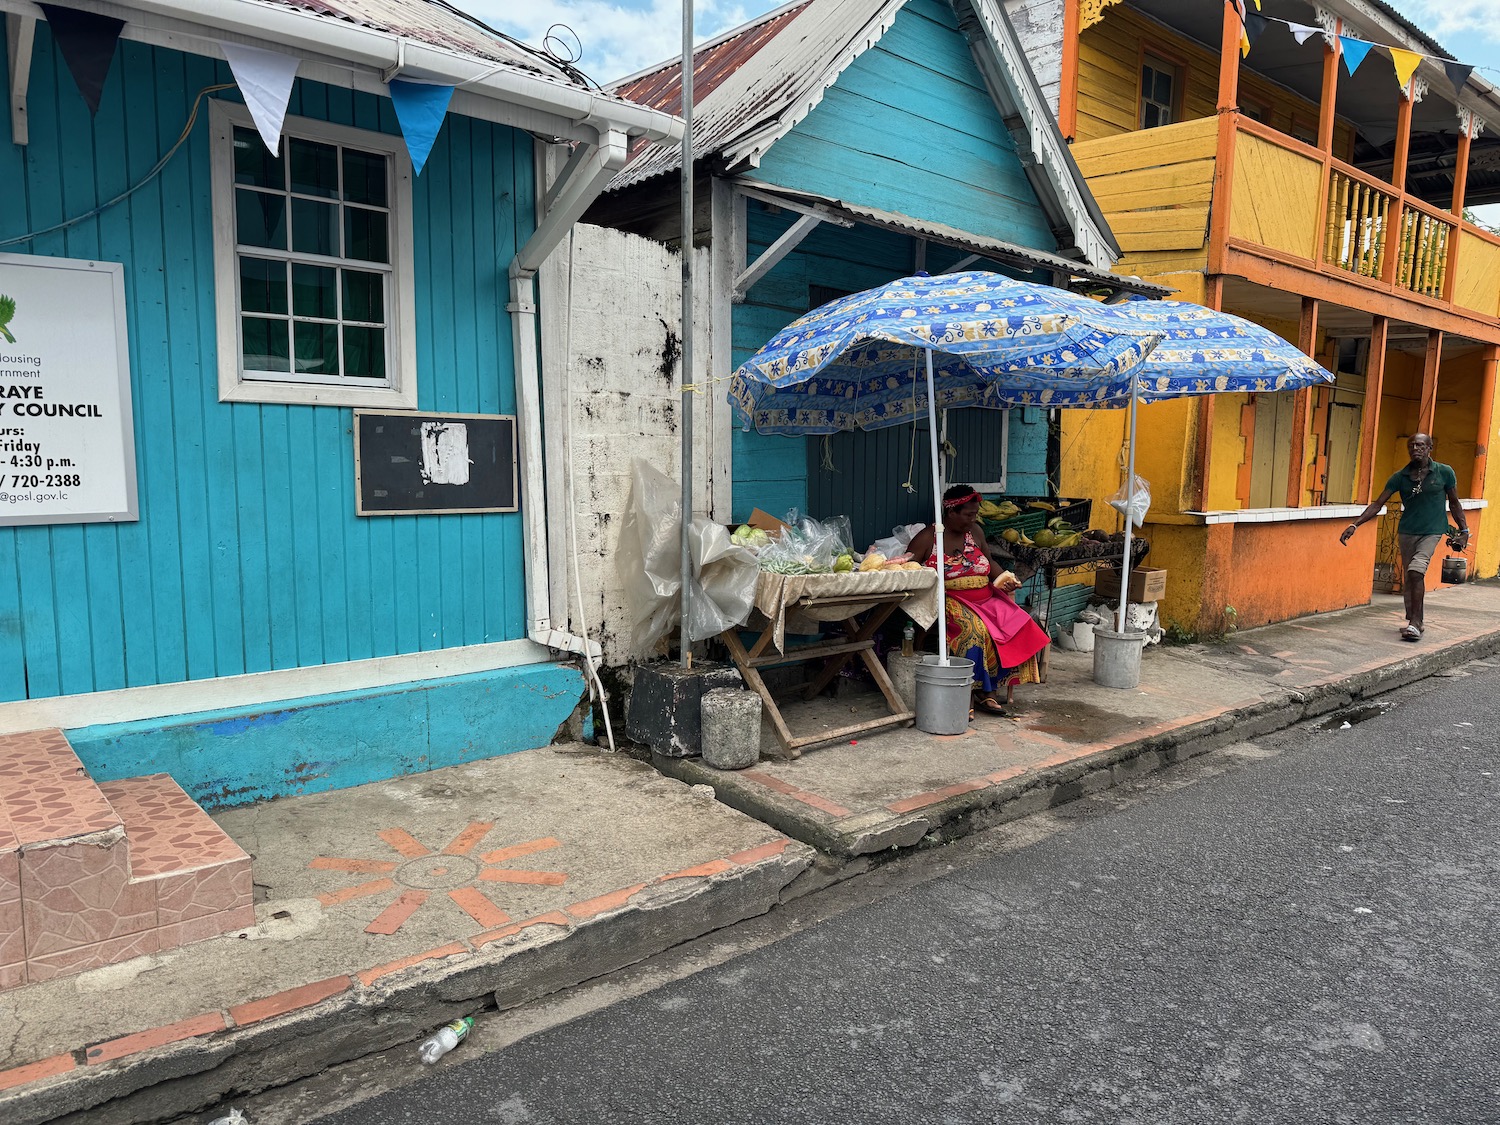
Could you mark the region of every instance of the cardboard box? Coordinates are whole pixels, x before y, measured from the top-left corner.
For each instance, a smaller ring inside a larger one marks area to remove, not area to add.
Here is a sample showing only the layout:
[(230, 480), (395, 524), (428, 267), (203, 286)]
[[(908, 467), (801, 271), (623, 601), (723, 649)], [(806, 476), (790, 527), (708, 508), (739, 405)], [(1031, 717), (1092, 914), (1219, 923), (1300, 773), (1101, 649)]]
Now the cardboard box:
[[(1165, 568), (1139, 567), (1132, 571), (1128, 593), (1130, 601), (1134, 603), (1156, 602), (1164, 599), (1168, 572)], [(1116, 602), (1119, 598), (1121, 579), (1119, 572), (1110, 567), (1101, 567), (1095, 574), (1095, 592), (1097, 596)]]
[(764, 531), (773, 538), (779, 538), (781, 532), (786, 529), (786, 523), (756, 507), (745, 522), (748, 526)]

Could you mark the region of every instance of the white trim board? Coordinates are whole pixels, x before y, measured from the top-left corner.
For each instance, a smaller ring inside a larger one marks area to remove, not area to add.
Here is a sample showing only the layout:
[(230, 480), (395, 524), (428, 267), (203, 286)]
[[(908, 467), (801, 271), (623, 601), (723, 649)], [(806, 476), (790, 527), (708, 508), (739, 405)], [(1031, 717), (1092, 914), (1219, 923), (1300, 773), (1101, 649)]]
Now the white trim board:
[(300, 698), (399, 685), (426, 680), (557, 661), (549, 649), (529, 640), (517, 640), (339, 663), (100, 692), (0, 703), (0, 735), (53, 727), (68, 729), (270, 704)]

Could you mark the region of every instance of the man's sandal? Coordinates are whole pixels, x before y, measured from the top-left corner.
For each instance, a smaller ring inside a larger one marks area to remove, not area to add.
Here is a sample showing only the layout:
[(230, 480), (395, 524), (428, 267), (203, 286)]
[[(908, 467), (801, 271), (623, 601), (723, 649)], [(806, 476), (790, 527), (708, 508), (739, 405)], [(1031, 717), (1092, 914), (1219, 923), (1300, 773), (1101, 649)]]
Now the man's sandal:
[(1422, 629), (1412, 624), (1407, 624), (1400, 632), (1401, 639), (1410, 642), (1416, 642), (1420, 640), (1422, 635)]

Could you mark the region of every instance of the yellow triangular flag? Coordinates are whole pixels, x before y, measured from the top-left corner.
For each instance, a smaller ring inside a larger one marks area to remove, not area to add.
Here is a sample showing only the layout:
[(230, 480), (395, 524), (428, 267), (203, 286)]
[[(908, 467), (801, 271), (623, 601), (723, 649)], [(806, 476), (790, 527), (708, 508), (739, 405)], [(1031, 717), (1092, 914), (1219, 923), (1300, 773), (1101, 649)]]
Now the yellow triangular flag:
[(1242, 57), (1247, 57), (1251, 49), (1251, 42), (1245, 29), (1242, 23), (1240, 42), (1240, 49)]
[(1403, 89), (1407, 88), (1414, 73), (1422, 58), (1420, 54), (1402, 49), (1391, 47), (1389, 49), (1400, 85)]

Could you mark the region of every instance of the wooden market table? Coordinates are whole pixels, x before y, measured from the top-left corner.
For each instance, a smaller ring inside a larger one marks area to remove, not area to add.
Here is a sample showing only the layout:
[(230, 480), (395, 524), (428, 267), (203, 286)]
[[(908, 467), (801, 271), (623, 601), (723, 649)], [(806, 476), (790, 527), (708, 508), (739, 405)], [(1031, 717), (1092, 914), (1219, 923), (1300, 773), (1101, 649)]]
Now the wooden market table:
[[(920, 570), (799, 576), (760, 572), (750, 627), (761, 631), (748, 649), (735, 628), (719, 635), (746, 684), (760, 696), (778, 739), (789, 756), (798, 757), (804, 748), (912, 723), (916, 717), (899, 696), (874, 651), (876, 631), (899, 608), (925, 629), (936, 620), (935, 570)], [(764, 668), (818, 662), (822, 664), (802, 690), (804, 700), (816, 698), (856, 655), (863, 662), (883, 696), (888, 714), (840, 728), (800, 737), (792, 734), (777, 702), (759, 672)], [(838, 622), (843, 635), (789, 648), (784, 644), (788, 621)]]

